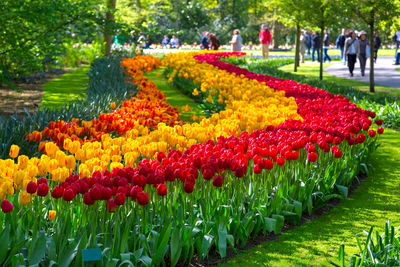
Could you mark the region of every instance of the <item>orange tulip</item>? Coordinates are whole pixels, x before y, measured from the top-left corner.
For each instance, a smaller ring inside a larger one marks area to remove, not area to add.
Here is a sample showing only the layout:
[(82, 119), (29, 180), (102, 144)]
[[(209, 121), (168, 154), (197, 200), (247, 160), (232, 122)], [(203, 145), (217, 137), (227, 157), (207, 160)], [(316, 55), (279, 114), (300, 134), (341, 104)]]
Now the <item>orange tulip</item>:
[(16, 145), (12, 145), (10, 149), (10, 150), (9, 154), (11, 158), (16, 158), (18, 156), (19, 152), (19, 147)]

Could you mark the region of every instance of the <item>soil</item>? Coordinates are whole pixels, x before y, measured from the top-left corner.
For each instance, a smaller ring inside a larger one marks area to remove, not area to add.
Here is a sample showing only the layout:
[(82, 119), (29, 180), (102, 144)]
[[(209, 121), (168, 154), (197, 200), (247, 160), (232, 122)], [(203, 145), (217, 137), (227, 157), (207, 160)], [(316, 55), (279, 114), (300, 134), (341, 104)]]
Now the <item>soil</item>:
[(43, 94), (43, 85), (47, 82), (55, 78), (59, 77), (65, 73), (74, 69), (72, 68), (66, 68), (56, 73), (46, 73), (43, 78), (31, 82), (13, 81), (13, 83), (17, 89), (12, 88), (5, 84), (0, 84), (0, 116), (6, 117), (10, 117), (11, 115), (26, 116), (27, 114), (25, 108), (30, 113), (34, 113), (40, 106)]
[[(211, 248), (207, 259), (203, 260), (196, 255), (195, 254), (189, 266), (196, 267), (200, 267), (215, 266), (221, 263), (227, 262), (230, 259), (236, 256), (241, 251), (249, 250), (264, 242), (271, 241), (275, 240), (281, 234), (268, 233), (265, 235), (263, 235), (262, 230), (258, 235), (253, 238), (250, 238), (244, 247), (236, 247), (236, 252), (231, 248), (227, 248), (227, 253), (225, 258), (221, 259), (219, 255), (216, 251), (215, 247)], [(307, 213), (303, 213), (300, 224), (290, 223), (285, 222), (284, 227), (283, 225), (282, 233), (286, 231), (299, 226), (304, 223), (312, 220), (328, 212), (335, 207), (340, 203), (341, 199), (337, 198), (333, 198), (326, 202), (324, 206), (316, 210), (310, 215)], [(364, 174), (360, 174), (358, 181), (355, 179), (350, 187), (349, 186), (348, 196), (357, 189), (361, 182), (365, 180), (368, 177)]]

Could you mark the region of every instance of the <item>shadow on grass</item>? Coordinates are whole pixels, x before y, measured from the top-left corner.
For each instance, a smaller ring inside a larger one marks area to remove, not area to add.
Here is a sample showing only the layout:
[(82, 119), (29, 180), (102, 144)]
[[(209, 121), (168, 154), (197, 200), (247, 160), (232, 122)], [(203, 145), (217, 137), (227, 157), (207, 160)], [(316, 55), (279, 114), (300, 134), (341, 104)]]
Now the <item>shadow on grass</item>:
[(275, 240), (266, 242), (252, 249), (243, 252), (220, 266), (330, 266), (329, 261), (336, 261), (337, 254), (340, 244), (345, 244), (346, 257), (358, 252), (355, 235), (374, 226), (376, 230), (383, 231), (385, 221), (389, 219), (395, 227), (400, 224), (400, 160), (400, 133), (388, 129), (381, 138), (381, 146), (372, 156), (370, 160), (374, 167), (368, 178), (352, 193), (348, 199), (344, 200), (336, 207), (325, 214), (309, 222), (285, 232)]

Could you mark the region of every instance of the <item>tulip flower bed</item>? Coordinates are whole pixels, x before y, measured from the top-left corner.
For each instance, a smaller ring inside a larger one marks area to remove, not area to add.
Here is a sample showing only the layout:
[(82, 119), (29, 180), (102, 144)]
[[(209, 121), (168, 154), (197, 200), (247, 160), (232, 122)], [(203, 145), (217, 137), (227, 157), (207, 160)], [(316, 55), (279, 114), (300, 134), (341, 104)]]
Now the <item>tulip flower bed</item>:
[(177, 110), (166, 104), (164, 95), (149, 81), (143, 77), (143, 72), (159, 66), (157, 59), (147, 56), (123, 60), (122, 64), (140, 91), (135, 97), (123, 102), (122, 107), (91, 121), (52, 122), (47, 129), (27, 135), (30, 141), (46, 140), (38, 148), (45, 153), (39, 158), (18, 155), (18, 146), (11, 147), (9, 159), (0, 161), (2, 212), (0, 219), (3, 226), (0, 235), (7, 245), (0, 249), (1, 264), (39, 264), (80, 265), (82, 261), (81, 249), (100, 248), (103, 253), (103, 263), (116, 266), (126, 264), (156, 266), (168, 262), (173, 266), (190, 262), (195, 254), (200, 260), (215, 252), (225, 258), (228, 246), (234, 249), (260, 233), (280, 232), (285, 222), (299, 222), (304, 211), (311, 212), (332, 197), (347, 197), (347, 189), (377, 144), (376, 132), (370, 128), (374, 113), (359, 108), (340, 95), (334, 95), (323, 90), (291, 81), (253, 73), (218, 60), (222, 57), (243, 55), (232, 53), (203, 54), (199, 53), (178, 53), (166, 56), (162, 61), (168, 80), (191, 93), (208, 110), (210, 117), (191, 124), (181, 124)]
[(398, 96), (387, 94), (371, 94), (348, 86), (344, 86), (333, 82), (323, 81), (299, 75), (288, 73), (278, 69), (278, 67), (294, 63), (293, 59), (279, 60), (257, 60), (245, 59), (239, 60), (233, 57), (228, 58), (224, 58), (223, 61), (232, 64), (245, 68), (254, 73), (265, 74), (287, 80), (293, 80), (301, 83), (305, 83), (314, 87), (323, 88), (325, 90), (334, 94), (341, 94), (349, 99), (363, 109), (366, 109), (375, 112), (377, 116), (383, 120), (385, 127), (400, 129), (400, 100)]

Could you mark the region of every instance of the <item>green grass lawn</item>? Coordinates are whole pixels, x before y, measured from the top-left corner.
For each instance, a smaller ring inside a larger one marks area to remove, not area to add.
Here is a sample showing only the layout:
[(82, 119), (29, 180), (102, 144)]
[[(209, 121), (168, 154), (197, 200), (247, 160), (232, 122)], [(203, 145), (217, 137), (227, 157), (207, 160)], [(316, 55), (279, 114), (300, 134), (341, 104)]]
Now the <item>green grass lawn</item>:
[(342, 200), (338, 206), (321, 216), (283, 233), (276, 240), (265, 242), (247, 251), (242, 251), (239, 255), (220, 265), (221, 266), (328, 266), (330, 260), (337, 262), (336, 258), (340, 244), (345, 244), (346, 257), (358, 252), (355, 235), (374, 226), (376, 230), (383, 232), (385, 221), (389, 219), (395, 227), (400, 225), (400, 160), (400, 134), (393, 130), (387, 130), (381, 137), (381, 145), (369, 160), (374, 167), (368, 177), (346, 200)]
[[(319, 79), (319, 63), (313, 64), (301, 64), (296, 74), (294, 71), (294, 64), (286, 65), (279, 68), (281, 71), (289, 72), (294, 74), (303, 75), (307, 77), (315, 78)], [(324, 72), (323, 76), (323, 80), (337, 83), (344, 86), (350, 86), (358, 89), (364, 91), (369, 91), (369, 83), (348, 79), (337, 77), (328, 74)], [(388, 93), (400, 96), (400, 90), (397, 88), (390, 87), (379, 85), (375, 85), (375, 90), (377, 94)], [(324, 64), (324, 68), (329, 66), (334, 63), (328, 63)]]
[(167, 101), (170, 105), (179, 107), (179, 110), (181, 110), (181, 107), (188, 105), (192, 108), (190, 112), (181, 113), (180, 116), (183, 121), (191, 121), (192, 113), (198, 116), (202, 115), (202, 111), (198, 106), (198, 105), (191, 97), (184, 94), (179, 90), (175, 87), (170, 84), (163, 76), (156, 76), (164, 70), (162, 69), (158, 69), (151, 72), (145, 73), (145, 76), (152, 80), (162, 92), (166, 94), (167, 98)]
[(52, 80), (44, 84), (43, 88), (44, 94), (42, 100), (41, 105), (50, 108), (58, 108), (71, 101), (78, 100), (85, 97), (88, 84), (89, 80), (87, 74), (90, 68), (89, 66), (84, 66), (70, 72), (64, 74), (60, 77)]

